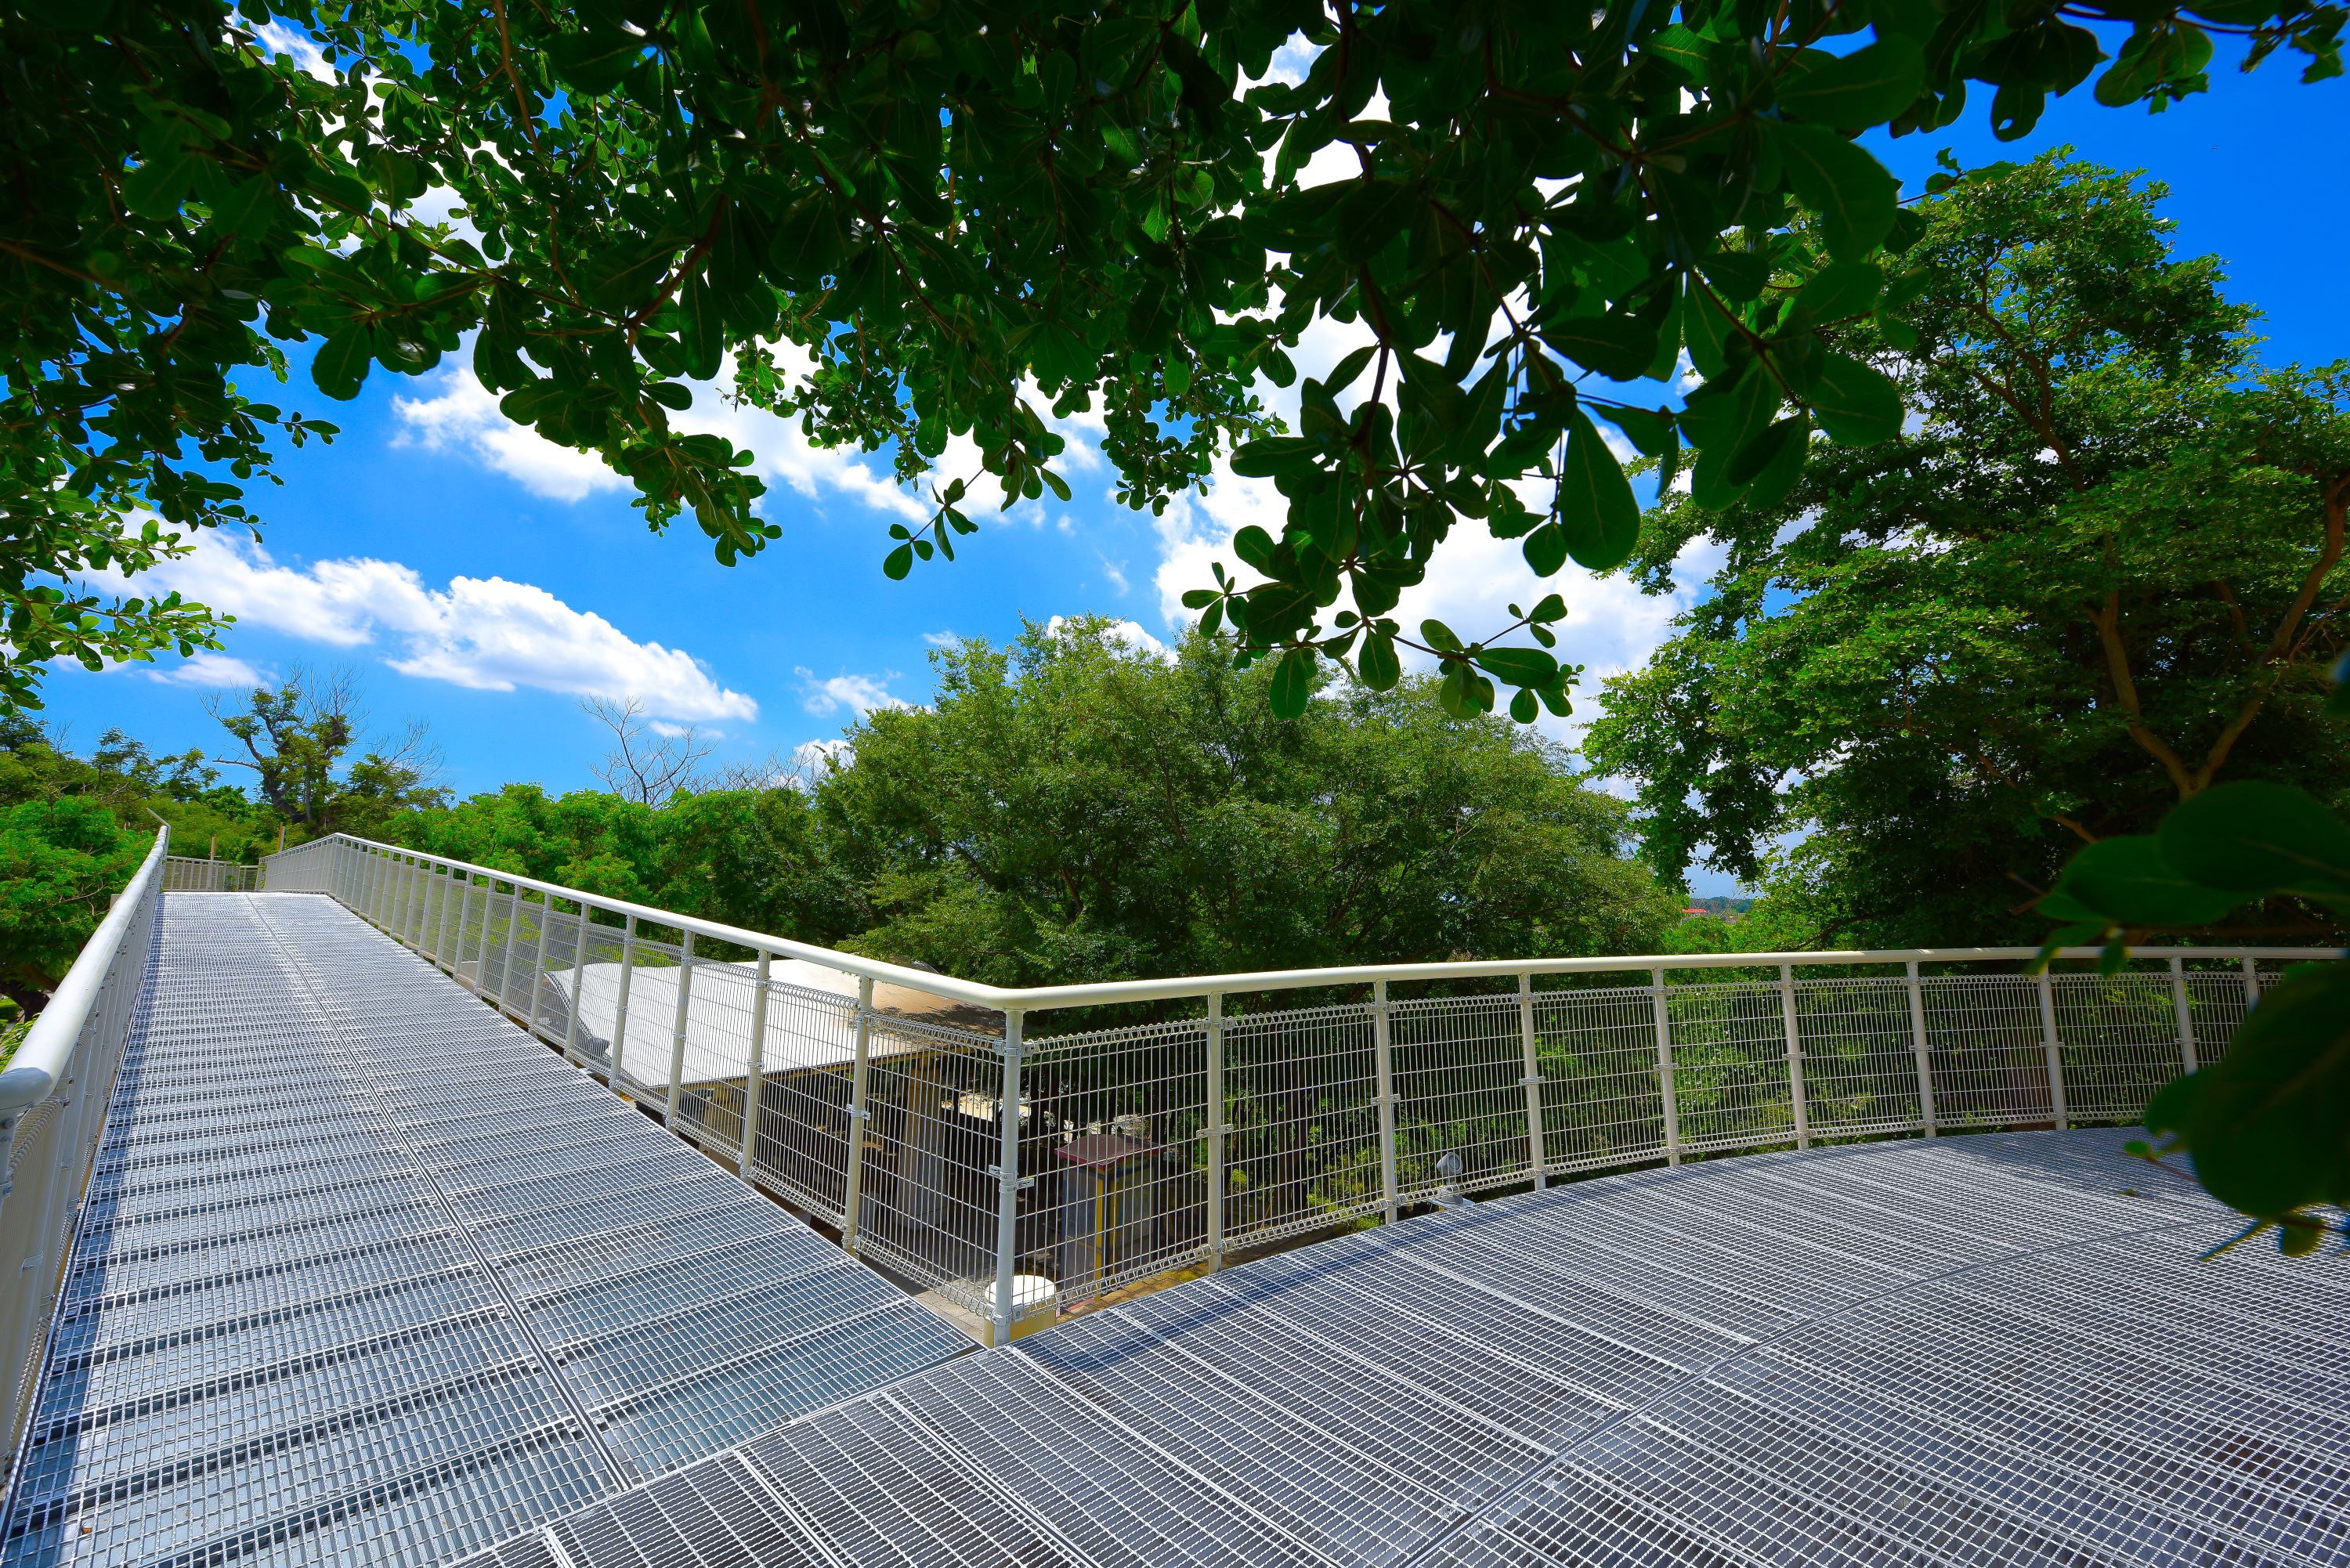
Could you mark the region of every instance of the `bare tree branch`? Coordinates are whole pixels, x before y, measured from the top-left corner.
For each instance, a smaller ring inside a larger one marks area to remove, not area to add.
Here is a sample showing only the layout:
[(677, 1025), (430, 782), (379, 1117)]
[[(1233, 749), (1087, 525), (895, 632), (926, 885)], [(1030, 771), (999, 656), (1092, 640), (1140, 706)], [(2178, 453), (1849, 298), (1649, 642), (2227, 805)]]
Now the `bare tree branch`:
[(609, 790), (624, 798), (651, 806), (662, 805), (676, 793), (695, 784), (695, 770), (713, 750), (691, 725), (667, 734), (648, 719), (642, 700), (631, 696), (618, 700), (599, 697), (584, 700), (581, 709), (610, 730), (616, 744), (597, 764), (595, 774)]

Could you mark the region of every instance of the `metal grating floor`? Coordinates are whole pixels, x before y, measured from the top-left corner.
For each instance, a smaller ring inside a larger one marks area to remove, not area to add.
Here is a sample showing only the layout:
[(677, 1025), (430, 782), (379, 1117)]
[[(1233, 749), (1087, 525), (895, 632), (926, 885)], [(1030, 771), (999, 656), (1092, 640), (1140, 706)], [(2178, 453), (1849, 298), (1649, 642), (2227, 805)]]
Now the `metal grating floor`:
[(323, 897), (172, 893), (87, 1200), (0, 1542), (9, 1564), (438, 1563), (488, 1546), (590, 1501), (962, 1353), (969, 1340), (582, 1075), (417, 958)]
[(2350, 1559), (2350, 1413), (2338, 1374), (2350, 1344), (2350, 1263), (2282, 1260), (2267, 1245), (2199, 1262), (2233, 1224), (2191, 1188), (2117, 1153), (2124, 1133), (2099, 1130), (1881, 1144), (1709, 1163), (1597, 1180), (1348, 1236), (1178, 1287), (992, 1353), (940, 1366), (658, 1480), (507, 1544), (477, 1568), (735, 1568), (743, 1563), (1407, 1563), (1477, 1564), (2336, 1563)]

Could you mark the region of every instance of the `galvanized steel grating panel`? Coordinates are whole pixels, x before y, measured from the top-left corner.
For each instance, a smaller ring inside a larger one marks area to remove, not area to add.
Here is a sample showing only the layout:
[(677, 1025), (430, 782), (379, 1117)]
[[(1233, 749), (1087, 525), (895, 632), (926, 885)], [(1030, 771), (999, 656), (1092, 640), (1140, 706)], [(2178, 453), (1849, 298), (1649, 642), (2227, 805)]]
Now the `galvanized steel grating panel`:
[(13, 1563), (433, 1563), (495, 1545), (608, 1493), (955, 1355), (968, 1341), (571, 1069), (448, 981), (326, 899), (293, 896), (167, 898), (155, 968), (117, 1080), (0, 1544)]
[[(2120, 1155), (2117, 1131), (1985, 1137), (1744, 1157), (1522, 1194), (1273, 1256), (1067, 1323), (1005, 1351), (932, 1368), (574, 1515), (552, 1532), (572, 1568), (761, 1563), (1398, 1563), (1450, 1564), (2330, 1563), (2350, 1560), (2350, 1419), (2335, 1375), (2350, 1336), (2350, 1264), (2251, 1251), (2202, 1258), (2235, 1224), (2189, 1185)], [(739, 1514), (697, 1501), (725, 1488)]]

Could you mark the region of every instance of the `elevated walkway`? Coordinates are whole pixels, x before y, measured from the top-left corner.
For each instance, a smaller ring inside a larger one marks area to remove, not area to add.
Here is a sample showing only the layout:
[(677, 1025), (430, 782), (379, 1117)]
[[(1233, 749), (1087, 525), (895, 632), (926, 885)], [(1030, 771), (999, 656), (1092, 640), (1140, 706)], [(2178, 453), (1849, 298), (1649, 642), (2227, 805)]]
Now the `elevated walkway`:
[(588, 1509), (473, 1568), (738, 1568), (742, 1564), (2333, 1564), (2350, 1560), (2350, 1417), (2338, 1372), (2350, 1340), (2350, 1272), (2339, 1261), (2285, 1261), (2268, 1245), (2200, 1261), (2238, 1227), (2192, 1188), (2118, 1153), (2123, 1133), (2106, 1129), (1851, 1147), (1618, 1176), (1400, 1222), (1249, 1264), (922, 1373)]
[(10, 1563), (432, 1563), (449, 1560), (970, 1348), (966, 1338), (559, 1059), (435, 970), (328, 899), (302, 894), (169, 894), (93, 1170), (17, 1468), (0, 1550)]
[[(775, 1564), (2330, 1563), (2350, 1561), (2350, 1257), (2284, 1260), (2264, 1244), (2207, 1258), (2239, 1225), (2189, 1182), (2122, 1155), (2123, 1129), (1970, 1130), (2137, 1116), (2148, 1085), (2220, 1054), (2264, 981), (2261, 953), (2172, 955), (2166, 975), (1932, 975), (1854, 976), (1621, 986), (1398, 1001), (1224, 1016), (1211, 978), (1207, 1015), (1023, 1042), (1020, 1009), (1045, 997), (892, 971), (1004, 1018), (998, 1037), (887, 1010), (861, 974), (855, 996), (777, 979), (775, 940), (704, 930), (759, 956), (737, 964), (661, 941), (658, 910), (591, 920), (591, 899), (336, 842), (288, 852), (269, 877), (317, 893), (161, 892), (163, 838), (0, 1081), (0, 1257), (17, 1282), (0, 1342), (42, 1346), (5, 1392), (28, 1411), (0, 1520), (0, 1565), (732, 1568)], [(873, 1257), (934, 1265), (1009, 1321), (1014, 1271), (1055, 1270), (1059, 1324), (985, 1354), (751, 1185), (863, 1232)], [(658, 1081), (601, 1036), (591, 977), (608, 962), (610, 1036), (632, 1043), (640, 1010), (669, 1031)], [(1231, 1267), (1121, 1304), (1109, 1288), (1222, 1258)]]

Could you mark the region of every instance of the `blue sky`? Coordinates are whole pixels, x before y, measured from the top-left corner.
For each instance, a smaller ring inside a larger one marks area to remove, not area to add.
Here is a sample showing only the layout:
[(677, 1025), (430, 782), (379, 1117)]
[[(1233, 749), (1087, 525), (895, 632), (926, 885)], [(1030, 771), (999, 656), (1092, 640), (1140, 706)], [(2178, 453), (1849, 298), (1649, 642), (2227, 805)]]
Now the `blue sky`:
[[(222, 745), (203, 701), (304, 664), (351, 668), (377, 729), (426, 719), (443, 758), (443, 781), (463, 794), (526, 779), (557, 791), (586, 786), (608, 738), (578, 707), (583, 695), (636, 691), (659, 719), (699, 726), (722, 763), (750, 763), (832, 738), (877, 701), (924, 701), (931, 688), (925, 655), (945, 636), (1012, 637), (1022, 620), (1093, 612), (1133, 621), (1139, 636), (1172, 637), (1179, 592), (1201, 581), (1232, 530), (1270, 508), (1263, 488), (1231, 482), (1158, 519), (1114, 504), (1109, 473), (1076, 429), (1071, 504), (986, 511), (953, 565), (930, 564), (895, 585), (879, 574), (888, 524), (910, 508), (878, 460), (810, 451), (786, 423), (702, 402), (696, 412), (756, 452), (782, 539), (761, 556), (722, 568), (689, 519), (650, 535), (613, 475), (504, 424), (459, 358), (418, 381), (376, 373), (357, 402), (335, 408), (304, 383), (295, 401), (341, 424), (341, 439), (283, 456), (284, 488), (257, 487), (252, 500), (269, 524), (262, 547), (215, 540), (173, 579), (187, 593), (241, 613), (223, 654), (96, 675), (61, 669), (49, 679), (48, 711), (82, 748), (117, 724), (161, 749)], [(2158, 115), (2098, 108), (2084, 89), (2054, 104), (2028, 140), (2003, 147), (1988, 135), (1986, 93), (1952, 131), (1874, 145), (1913, 191), (1946, 145), (1967, 165), (2068, 143), (2095, 161), (2143, 169), (2168, 184), (2181, 249), (2225, 258), (2234, 295), (2263, 308), (2271, 358), (2313, 362), (2350, 356), (2350, 322), (2340, 301), (2350, 190), (2341, 154), (2350, 84), (2299, 85), (2296, 61), (2277, 58), (2249, 78), (2220, 68), (2212, 92)], [(1573, 607), (1563, 651), (1591, 668), (1578, 706), (1592, 705), (1599, 675), (1638, 664), (1678, 607), (1569, 566), (1555, 584)], [(1503, 620), (1503, 604), (1534, 589), (1515, 551), (1466, 531), (1406, 614), (1440, 614), (1466, 632)], [(1352, 346), (1335, 330), (1298, 355), (1310, 374)], [(1731, 891), (1728, 880), (1699, 872), (1694, 891)], [(1706, 563), (1693, 558), (1681, 592), (1693, 593)]]

